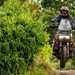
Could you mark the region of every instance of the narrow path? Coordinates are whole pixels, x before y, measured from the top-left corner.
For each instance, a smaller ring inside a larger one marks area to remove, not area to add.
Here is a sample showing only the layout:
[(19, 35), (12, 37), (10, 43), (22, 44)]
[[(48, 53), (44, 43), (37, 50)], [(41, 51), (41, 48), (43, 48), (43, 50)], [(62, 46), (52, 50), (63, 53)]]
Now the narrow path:
[(62, 71), (57, 71), (57, 75), (75, 75), (75, 70), (60, 70)]
[(75, 75), (75, 70), (57, 70), (54, 72), (52, 72), (52, 71), (48, 64), (43, 64), (44, 69), (48, 72), (48, 75)]

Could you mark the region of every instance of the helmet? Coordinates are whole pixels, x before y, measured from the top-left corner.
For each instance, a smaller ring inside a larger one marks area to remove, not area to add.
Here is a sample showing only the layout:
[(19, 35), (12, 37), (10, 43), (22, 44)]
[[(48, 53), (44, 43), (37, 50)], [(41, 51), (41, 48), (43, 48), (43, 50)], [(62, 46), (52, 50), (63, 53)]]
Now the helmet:
[(64, 16), (65, 18), (69, 16), (69, 11), (68, 7), (64, 6), (63, 5), (60, 9), (60, 12), (63, 18)]
[(62, 6), (60, 9), (60, 11), (66, 10), (64, 11), (69, 11), (69, 8), (65, 6)]

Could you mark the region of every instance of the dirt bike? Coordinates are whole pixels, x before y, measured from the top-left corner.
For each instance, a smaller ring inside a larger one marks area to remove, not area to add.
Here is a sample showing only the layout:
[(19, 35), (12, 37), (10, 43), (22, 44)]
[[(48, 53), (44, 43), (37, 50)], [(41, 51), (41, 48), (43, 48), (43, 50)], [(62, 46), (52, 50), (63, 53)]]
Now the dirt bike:
[(66, 61), (70, 58), (71, 55), (72, 57), (72, 48), (71, 48), (73, 43), (72, 42), (72, 33), (71, 26), (69, 20), (65, 19), (62, 19), (59, 26), (58, 30), (59, 30), (56, 35), (55, 40), (56, 38), (56, 42), (57, 46), (56, 44), (57, 50), (58, 51), (56, 55), (58, 59), (59, 57), (60, 60), (60, 68), (64, 68), (65, 66)]
[(58, 36), (59, 46), (59, 50), (60, 62), (60, 67), (63, 68), (65, 67), (65, 64), (68, 59), (69, 59), (72, 54), (71, 51), (72, 51), (71, 46), (72, 48), (72, 43), (71, 39), (72, 41), (71, 33), (67, 32), (64, 32), (64, 34), (62, 33), (63, 34), (59, 33)]

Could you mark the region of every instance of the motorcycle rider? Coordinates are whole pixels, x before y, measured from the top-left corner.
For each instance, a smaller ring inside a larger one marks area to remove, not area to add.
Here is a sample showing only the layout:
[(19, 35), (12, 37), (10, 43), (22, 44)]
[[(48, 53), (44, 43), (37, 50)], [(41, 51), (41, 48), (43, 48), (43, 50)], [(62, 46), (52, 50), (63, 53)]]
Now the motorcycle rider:
[[(74, 23), (72, 18), (69, 13), (69, 8), (65, 6), (62, 6), (59, 11), (60, 11), (60, 14), (53, 19), (53, 21), (55, 21), (59, 23), (60, 23), (61, 19), (66, 19), (70, 20), (70, 21), (73, 28), (73, 23)], [(59, 24), (58, 23), (58, 25), (59, 25)]]
[[(53, 20), (58, 23), (59, 26), (60, 24), (61, 19), (65, 19), (69, 20), (72, 28), (75, 26), (75, 24), (71, 16), (70, 16), (68, 7), (64, 6), (63, 5), (60, 9), (60, 13), (57, 17), (56, 16)], [(59, 59), (58, 52), (59, 54), (58, 47), (58, 42), (55, 41), (57, 41), (56, 37), (57, 39), (57, 34), (53, 40), (53, 45), (54, 55), (58, 57)], [(70, 53), (72, 52), (71, 50)]]

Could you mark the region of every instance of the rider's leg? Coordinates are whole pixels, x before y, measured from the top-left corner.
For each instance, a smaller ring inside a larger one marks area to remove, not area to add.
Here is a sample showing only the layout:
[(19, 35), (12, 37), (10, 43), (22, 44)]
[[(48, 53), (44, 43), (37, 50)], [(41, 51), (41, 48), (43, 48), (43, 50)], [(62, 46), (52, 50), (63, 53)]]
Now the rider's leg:
[(70, 48), (69, 53), (70, 58), (72, 58), (73, 54), (73, 40), (71, 36)]

